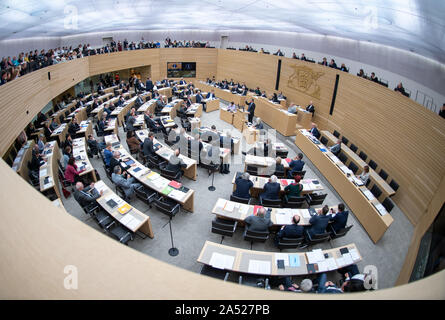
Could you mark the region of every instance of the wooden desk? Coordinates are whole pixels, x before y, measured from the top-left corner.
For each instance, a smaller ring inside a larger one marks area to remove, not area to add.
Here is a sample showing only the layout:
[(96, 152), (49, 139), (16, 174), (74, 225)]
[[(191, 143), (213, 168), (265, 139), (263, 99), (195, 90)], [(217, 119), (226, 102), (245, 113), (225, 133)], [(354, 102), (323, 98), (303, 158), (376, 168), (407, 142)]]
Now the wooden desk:
[(35, 140), (28, 140), (26, 143), (18, 152), (12, 166), (12, 170), (13, 170), (19, 174), (26, 181), (28, 181), (29, 177), (28, 172), (29, 172), (27, 163), (32, 159), (32, 150), (35, 144)]
[(246, 121), (246, 116), (247, 112), (244, 112), (240, 109), (238, 109), (238, 111), (234, 113), (233, 120), (233, 126), (241, 132), (243, 132), (243, 131), (246, 126), (247, 120)]
[[(102, 181), (96, 182), (94, 187), (98, 192), (103, 191), (103, 195), (95, 201), (109, 214), (120, 223), (133, 232), (139, 231), (151, 238), (154, 238), (150, 217), (146, 215), (137, 209), (126, 202), (122, 199), (114, 192)], [(130, 211), (124, 214), (122, 214), (117, 210), (125, 204), (131, 207)], [(113, 208), (106, 202), (112, 199), (118, 204)]]
[[(184, 209), (190, 212), (194, 212), (194, 190), (190, 189), (186, 192), (179, 192), (166, 194), (163, 192), (171, 181), (171, 180), (165, 178), (156, 172), (149, 169), (140, 163), (134, 158), (131, 155), (126, 149), (120, 145), (112, 149), (119, 151), (121, 155), (120, 159), (131, 159), (135, 165), (126, 169), (126, 171), (142, 184), (164, 196), (165, 196), (181, 204)], [(106, 142), (114, 143), (119, 141), (116, 135), (104, 136)]]
[[(244, 220), (249, 216), (253, 215), (254, 211), (255, 205), (250, 205), (219, 198), (212, 209), (212, 213), (218, 217), (224, 219), (238, 221), (243, 226), (245, 225)], [(280, 208), (281, 209), (264, 207), (266, 210), (270, 209), (271, 211), (270, 218), (273, 224), (271, 229), (278, 229), (284, 225), (289, 225), (293, 224), (292, 219), (294, 215), (300, 215), (300, 220), (298, 225), (305, 226), (310, 226), (311, 210), (313, 215), (317, 209), (302, 209)]]
[[(184, 176), (188, 178), (196, 181), (197, 177), (197, 161), (185, 156), (180, 153), (179, 158), (183, 160), (187, 167), (183, 169), (184, 173)], [(165, 160), (169, 161), (170, 157), (174, 154), (174, 150), (155, 138), (154, 137), (153, 144), (159, 143), (162, 147), (156, 151), (156, 154)], [(138, 139), (142, 142), (148, 137), (149, 131), (147, 130), (139, 130), (135, 132)]]
[[(382, 201), (387, 197), (391, 196), (395, 194), (395, 192), (383, 178), (381, 178), (377, 172), (371, 168), (369, 168), (369, 174), (371, 181), (375, 183), (382, 191), (382, 195), (378, 198)], [(364, 161), (354, 152), (350, 148), (344, 144), (341, 145), (341, 150), (347, 157), (347, 162), (345, 165), (349, 164), (351, 161), (355, 163), (359, 169), (356, 174), (359, 174), (363, 172), (364, 166), (369, 165)], [(328, 131), (322, 131), (321, 134), (327, 138), (331, 145), (335, 144), (338, 139), (332, 134)]]
[(198, 103), (193, 103), (188, 109), (186, 115), (192, 117), (197, 117), (197, 118), (201, 117), (202, 113), (202, 104)]
[(218, 110), (220, 105), (220, 100), (216, 98), (217, 99), (205, 99), (202, 101), (206, 103), (206, 111), (207, 113)]
[(170, 128), (175, 126), (176, 124), (173, 119), (172, 119), (168, 116), (161, 116), (159, 118), (162, 124), (165, 128)]
[(191, 125), (191, 132), (193, 133), (198, 132), (200, 127), (201, 127), (201, 119), (199, 118), (189, 118), (189, 121)]
[(73, 156), (76, 160), (75, 162), (78, 169), (80, 171), (83, 165), (86, 170), (79, 174), (80, 177), (88, 177), (88, 181), (97, 181), (94, 168), (90, 162), (87, 153), (86, 142), (86, 138), (78, 138), (73, 140)]
[(163, 95), (167, 97), (167, 98), (171, 98), (172, 96), (172, 88), (170, 87), (166, 87), (164, 88), (158, 89), (158, 93), (161, 95)]
[(118, 134), (117, 119), (118, 118), (110, 118), (112, 119), (108, 120), (106, 125), (104, 129), (105, 134)]
[(68, 129), (68, 124), (64, 123), (62, 123), (59, 127), (55, 129), (51, 135), (51, 137), (58, 141), (60, 147), (65, 140)]
[[(288, 253), (255, 251), (251, 250), (237, 248), (206, 241), (197, 260), (200, 263), (212, 266), (216, 268), (249, 274), (255, 274), (269, 276), (301, 276), (309, 274), (307, 264), (314, 261), (309, 259), (308, 253), (302, 252)], [(340, 247), (321, 251), (321, 258), (315, 266), (315, 273), (331, 271), (339, 269), (359, 262), (363, 259), (354, 243)], [(254, 267), (254, 261), (265, 262), (266, 266), (264, 269)], [(284, 269), (278, 269), (277, 264), (278, 258), (286, 261)], [(289, 256), (294, 256), (298, 262), (298, 265), (290, 266), (289, 261)], [(339, 250), (347, 247), (349, 252), (344, 257)], [(227, 258), (226, 262), (220, 263), (217, 258), (219, 254), (223, 261)], [(327, 259), (324, 257), (327, 253)]]
[(306, 129), (297, 130), (295, 143), (328, 180), (357, 218), (374, 243), (378, 242), (393, 221), (393, 218), (388, 214), (381, 215), (374, 206), (379, 204), (377, 199), (370, 201), (353, 182), (349, 180), (345, 173), (338, 167), (343, 165), (330, 151), (322, 152), (316, 144), (308, 137), (309, 133)]
[(295, 135), (297, 120), (297, 115), (288, 113), (286, 110), (280, 108), (275, 104), (271, 102), (265, 98), (254, 96), (254, 101), (256, 106), (255, 111), (255, 116), (261, 118), (263, 122), (264, 122), (285, 136), (290, 136)]
[[(258, 168), (258, 174), (261, 175), (269, 175), (274, 173), (275, 171), (276, 158), (259, 156), (255, 156), (250, 154), (247, 154), (244, 161), (245, 165), (245, 172), (248, 165), (249, 166), (253, 166)], [(287, 170), (289, 170), (289, 164), (285, 159), (281, 159), (281, 164), (283, 165), (284, 169), (284, 173), (287, 174)]]
[[(250, 179), (253, 183), (253, 188), (252, 186), (251, 193), (252, 197), (258, 197), (260, 193), (262, 193), (265, 183), (269, 182), (269, 178), (265, 177), (250, 175)], [(309, 194), (314, 192), (323, 190), (323, 188), (317, 179), (304, 179), (299, 182), (303, 185), (302, 195)], [(277, 182), (280, 183), (281, 190), (280, 191), (280, 195), (284, 196), (284, 190), (286, 186), (294, 182), (294, 179), (278, 179)], [(233, 191), (237, 190), (235, 182), (237, 174), (235, 174), (232, 180), (233, 187)]]
[(223, 107), (220, 107), (220, 119), (230, 124), (233, 124), (233, 119), (234, 113), (228, 111), (227, 108)]
[(297, 108), (297, 128), (300, 129), (309, 129), (311, 128), (312, 120), (312, 113), (307, 111), (303, 108), (299, 107), (301, 108)]
[(145, 113), (148, 109), (152, 115), (154, 112), (156, 104), (155, 105), (156, 100), (154, 99), (152, 99), (146, 102), (137, 109), (137, 112), (140, 113)]
[(88, 120), (83, 120), (79, 125), (80, 129), (76, 132), (76, 136), (78, 137), (82, 137), (80, 136), (87, 138), (89, 134), (92, 134), (92, 121)]
[[(51, 196), (52, 194), (56, 194), (58, 198), (61, 198), (58, 175), (58, 161), (60, 158), (59, 148), (56, 141), (50, 141), (45, 147), (44, 152), (46, 159), (46, 163), (40, 166), (39, 176), (40, 184), (40, 191), (46, 196)], [(49, 178), (48, 179), (48, 183), (45, 184), (45, 179)]]

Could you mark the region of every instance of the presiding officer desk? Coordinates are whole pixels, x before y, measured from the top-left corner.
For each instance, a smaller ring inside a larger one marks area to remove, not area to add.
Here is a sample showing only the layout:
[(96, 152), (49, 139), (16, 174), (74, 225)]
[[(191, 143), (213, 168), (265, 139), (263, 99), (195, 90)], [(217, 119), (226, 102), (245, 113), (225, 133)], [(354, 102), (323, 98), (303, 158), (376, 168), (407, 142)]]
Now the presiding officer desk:
[(355, 215), (374, 243), (378, 242), (393, 221), (393, 219), (380, 204), (365, 187), (358, 187), (352, 180), (353, 177), (348, 178), (346, 174), (343, 170), (347, 171), (343, 163), (331, 153), (328, 149), (324, 153), (320, 148), (327, 148), (320, 143), (316, 144), (311, 140), (314, 139), (306, 129), (297, 130), (295, 143), (328, 180)]
[[(126, 171), (138, 181), (145, 186), (157, 192), (161, 195), (165, 196), (179, 203), (186, 210), (190, 212), (194, 212), (194, 190), (186, 188), (182, 188), (182, 190), (175, 190), (169, 186), (171, 180), (164, 178), (158, 173), (146, 167), (140, 163), (134, 158), (131, 155), (126, 149), (122, 147), (116, 135), (109, 135), (104, 137), (105, 142), (115, 144), (119, 142), (119, 145), (113, 147), (113, 151), (119, 151), (121, 155), (120, 160), (126, 160), (121, 163), (123, 167), (127, 167)], [(132, 163), (128, 166), (125, 162)]]
[(226, 89), (222, 89), (218, 87), (207, 84), (203, 81), (199, 81), (196, 83), (196, 87), (203, 91), (207, 92), (211, 92), (211, 90), (214, 90), (215, 96), (226, 101), (235, 103), (235, 105), (241, 106), (245, 104), (246, 98), (246, 96), (242, 96), (241, 94), (235, 94), (231, 92), (232, 91)]
[[(270, 276), (296, 276), (312, 274), (336, 270), (360, 262), (362, 258), (355, 244), (350, 244), (337, 248), (325, 250), (320, 249), (309, 252), (282, 253), (278, 252), (267, 252), (242, 249), (206, 241), (197, 260), (200, 263), (209, 265), (215, 268), (243, 273)], [(284, 268), (278, 268), (277, 263), (278, 260), (284, 260)]]
[[(139, 231), (153, 239), (154, 237), (150, 217), (129, 204), (121, 198), (114, 192), (102, 181), (99, 181), (94, 184), (94, 187), (98, 192), (103, 191), (103, 195), (95, 201), (110, 215), (120, 223), (130, 230), (135, 233)], [(112, 207), (109, 200), (112, 200), (117, 204)]]

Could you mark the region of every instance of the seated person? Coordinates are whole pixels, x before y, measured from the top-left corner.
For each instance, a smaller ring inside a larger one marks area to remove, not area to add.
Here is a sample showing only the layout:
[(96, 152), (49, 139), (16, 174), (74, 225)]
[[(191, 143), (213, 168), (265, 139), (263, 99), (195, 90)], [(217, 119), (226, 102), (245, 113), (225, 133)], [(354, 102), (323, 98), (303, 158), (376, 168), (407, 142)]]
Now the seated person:
[(99, 193), (94, 187), (94, 183), (91, 183), (91, 185), (85, 188), (82, 182), (77, 182), (76, 185), (76, 190), (74, 193), (74, 197), (81, 207), (85, 207), (91, 204), (96, 202), (96, 198), (97, 199), (103, 195), (103, 190)]
[(231, 102), (229, 106), (227, 108), (228, 111), (231, 112), (236, 112), (237, 110), (237, 106), (233, 103), (235, 102)]
[(394, 90), (394, 91), (399, 92), (405, 96), (407, 96), (408, 98), (409, 95), (405, 90), (401, 82), (400, 82)]
[(126, 141), (129, 148), (130, 153), (133, 154), (139, 153), (141, 150), (141, 148), (140, 143), (138, 139), (135, 135), (135, 132), (133, 131), (127, 131), (127, 136)]
[(332, 210), (331, 209), (332, 214), (330, 214), (330, 221), (332, 222), (331, 225), (335, 232), (337, 232), (342, 229), (346, 227), (349, 211), (345, 210), (345, 205), (341, 202), (338, 206), (338, 210), (336, 213)]
[(98, 155), (99, 151), (100, 150), (104, 149), (105, 146), (104, 143), (98, 143), (96, 139), (95, 140), (92, 134), (90, 134), (88, 135), (87, 144), (93, 156), (96, 155)]
[(279, 198), (279, 193), (281, 189), (281, 185), (277, 181), (277, 177), (273, 174), (269, 179), (269, 181), (264, 185), (263, 189), (263, 193), (260, 194), (260, 199), (274, 200), (278, 200)]
[(211, 90), (211, 92), (208, 92), (206, 96), (206, 99), (215, 99), (216, 97), (214, 93), (214, 90)]
[(113, 157), (110, 159), (109, 172), (111, 175), (114, 171), (115, 166), (119, 166), (121, 167), (123, 171), (125, 171), (125, 167), (124, 169), (125, 163), (124, 166), (123, 166), (120, 159), (121, 158), (121, 154), (119, 151), (115, 150), (114, 152), (113, 150)]
[(358, 178), (366, 185), (367, 181), (368, 182), (370, 175), (369, 170), (369, 166), (367, 165), (365, 165), (363, 169), (363, 172), (359, 175), (357, 175), (357, 179)]
[(259, 87), (257, 87), (254, 92), (256, 96), (257, 94), (257, 96), (261, 95), (261, 92)]
[(65, 170), (69, 160), (72, 155), (72, 150), (70, 146), (66, 146), (64, 150), (61, 163), (62, 163), (63, 170)]
[(284, 188), (285, 196), (286, 201), (287, 201), (289, 197), (300, 197), (303, 190), (303, 185), (299, 183), (301, 179), (300, 176), (296, 175), (294, 179), (294, 182), (290, 184)]
[(341, 66), (340, 70), (346, 72), (348, 72), (348, 70), (345, 65), (346, 64), (342, 63)]
[(298, 154), (289, 164), (289, 168), (292, 169), (288, 171), (288, 178), (290, 178), (294, 177), (296, 172), (300, 172), (303, 171), (303, 170), (305, 163), (302, 159), (303, 159), (303, 155), (302, 153), (298, 153)]
[(290, 113), (295, 114), (297, 114), (298, 111), (297, 110), (298, 106), (294, 104), (291, 104), (287, 111)]
[(260, 117), (257, 117), (255, 121), (254, 128), (260, 130), (264, 128), (263, 124)]
[(271, 99), (273, 103), (279, 103), (278, 97), (276, 93), (273, 93), (273, 95)]
[(295, 239), (296, 238), (300, 238), (303, 236), (304, 228), (303, 226), (299, 225), (300, 220), (300, 216), (297, 214), (293, 216), (292, 220), (292, 224), (282, 226), (281, 228), (276, 235), (275, 239), (275, 245), (278, 245), (279, 242), (283, 237)]
[(312, 216), (309, 222), (311, 225), (307, 230), (311, 237), (312, 237), (317, 234), (324, 234), (326, 231), (326, 229), (330, 219), (330, 215), (326, 215), (329, 211), (329, 207), (326, 205), (319, 211), (318, 211), (316, 215)]
[(304, 279), (300, 284), (300, 286), (293, 282), (290, 276), (273, 276), (271, 277), (270, 278), (270, 285), (274, 287), (276, 286), (281, 291), (291, 291), (297, 293), (306, 292), (310, 292), (312, 289), (313, 284), (311, 280), (309, 279)]
[(111, 157), (112, 159), (113, 157), (112, 149), (112, 145), (109, 141), (106, 145), (106, 146), (103, 153), (104, 153), (104, 161), (107, 167), (109, 168), (110, 164)]
[(37, 172), (40, 170), (40, 166), (44, 164), (45, 163), (44, 159), (41, 154), (40, 154), (38, 145), (36, 144), (35, 144), (32, 150), (32, 157), (30, 162), (29, 169), (32, 171)]
[(321, 135), (321, 134), (318, 129), (316, 124), (314, 123), (311, 124), (311, 129), (309, 131), (315, 138), (320, 139)]
[(142, 148), (144, 156), (148, 157), (149, 156), (156, 156), (156, 155), (153, 142), (154, 138), (154, 136), (153, 132), (150, 132), (148, 135), (147, 139), (146, 137), (143, 143)]
[(329, 62), (329, 67), (337, 69), (338, 68), (336, 64), (334, 59), (331, 59), (330, 64)]
[(261, 95), (261, 97), (267, 98), (266, 92), (264, 90)]
[(281, 157), (277, 157), (276, 159), (275, 168), (275, 172), (283, 173), (284, 175), (284, 165), (282, 163), (282, 159)]
[(236, 187), (234, 193), (233, 191), (233, 195), (237, 197), (246, 199), (250, 199), (250, 190), (253, 186), (253, 182), (250, 180), (250, 176), (249, 173), (245, 172), (235, 180), (235, 183)]
[(81, 180), (79, 176), (79, 174), (85, 171), (85, 169), (78, 170), (78, 168), (76, 164), (75, 163), (75, 159), (74, 157), (70, 157), (70, 158), (65, 169), (64, 178), (72, 184), (73, 184)]
[(267, 232), (269, 231), (269, 227), (272, 225), (272, 221), (270, 219), (270, 210), (266, 211), (267, 210), (263, 207), (262, 207), (258, 209), (256, 217), (255, 215), (248, 216), (244, 221), (246, 225), (247, 230), (257, 232)]
[(149, 109), (147, 109), (144, 115), (144, 119), (148, 129), (153, 132), (156, 132), (161, 131), (165, 134), (167, 134), (167, 132), (165, 128), (160, 121), (160, 119), (158, 118), (153, 118), (153, 116)]
[(329, 149), (334, 155), (338, 156), (341, 150), (341, 141), (342, 140), (338, 139), (336, 144), (335, 144)]
[(311, 112), (312, 114), (312, 116), (314, 116), (315, 110), (315, 108), (313, 104), (313, 101), (311, 100), (309, 105), (306, 107), (306, 111)]
[(179, 172), (180, 172), (179, 180), (181, 178), (182, 174), (182, 169), (185, 169), (187, 166), (181, 158), (179, 158), (180, 153), (179, 149), (175, 149), (174, 153), (175, 154), (170, 156), (168, 163), (165, 168), (165, 170), (166, 170), (172, 171), (175, 175)]
[(115, 185), (121, 187), (123, 190), (127, 198), (132, 198), (135, 192), (134, 190), (142, 185), (139, 183), (135, 183), (135, 179), (128, 174), (129, 173), (122, 174), (122, 170), (120, 166), (118, 165), (114, 167), (114, 171), (112, 174), (112, 180)]

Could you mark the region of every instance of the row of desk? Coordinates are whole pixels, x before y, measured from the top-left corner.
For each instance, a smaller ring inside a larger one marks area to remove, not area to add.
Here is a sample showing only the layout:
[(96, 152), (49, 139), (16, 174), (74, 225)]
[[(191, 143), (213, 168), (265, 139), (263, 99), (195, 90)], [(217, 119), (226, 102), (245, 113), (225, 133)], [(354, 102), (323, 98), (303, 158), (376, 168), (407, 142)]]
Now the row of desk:
[(295, 143), (328, 180), (352, 211), (364, 228), (374, 243), (377, 243), (392, 223), (394, 219), (386, 211), (377, 199), (376, 200), (366, 187), (357, 185), (355, 182), (354, 175), (350, 175), (350, 170), (334, 155), (305, 129), (301, 129), (297, 131)]

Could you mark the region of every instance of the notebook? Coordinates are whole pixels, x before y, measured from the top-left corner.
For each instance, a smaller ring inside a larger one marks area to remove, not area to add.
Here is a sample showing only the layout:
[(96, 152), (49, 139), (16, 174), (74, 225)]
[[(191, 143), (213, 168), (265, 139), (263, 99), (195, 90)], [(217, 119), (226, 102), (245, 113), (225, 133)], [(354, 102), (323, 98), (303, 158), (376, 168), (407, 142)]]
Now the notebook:
[(281, 179), (281, 184), (284, 186), (288, 186), (288, 181), (285, 179)]
[(347, 247), (343, 247), (345, 248), (340, 248), (340, 252), (343, 256), (343, 254), (349, 253), (349, 251)]
[(117, 205), (117, 203), (112, 199), (109, 200), (105, 203), (112, 208), (115, 208)]
[(280, 259), (281, 260), (277, 260), (277, 268), (280, 269), (285, 269), (284, 260)]
[(318, 270), (318, 265), (316, 264), (307, 264), (307, 270), (309, 274), (312, 274), (317, 272)]
[(182, 185), (182, 184), (176, 181), (172, 180), (168, 185), (172, 187), (172, 188), (179, 189)]
[(263, 208), (263, 206), (255, 205), (254, 207), (253, 214), (256, 216), (259, 209), (262, 208)]
[(126, 161), (125, 160), (125, 164), (128, 166), (129, 166), (135, 163), (134, 160), (130, 159)]
[(124, 204), (118, 208), (119, 213), (124, 214), (125, 214), (131, 210), (132, 209), (130, 205), (126, 203)]

